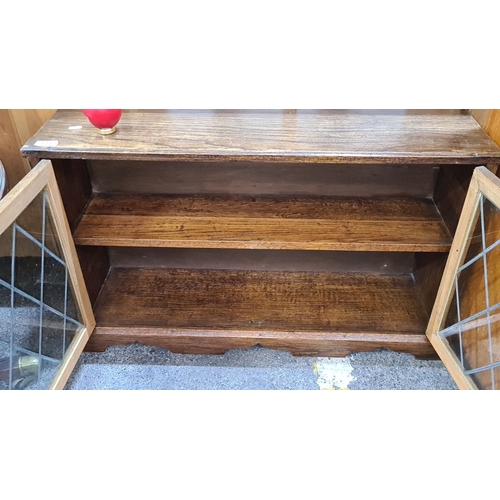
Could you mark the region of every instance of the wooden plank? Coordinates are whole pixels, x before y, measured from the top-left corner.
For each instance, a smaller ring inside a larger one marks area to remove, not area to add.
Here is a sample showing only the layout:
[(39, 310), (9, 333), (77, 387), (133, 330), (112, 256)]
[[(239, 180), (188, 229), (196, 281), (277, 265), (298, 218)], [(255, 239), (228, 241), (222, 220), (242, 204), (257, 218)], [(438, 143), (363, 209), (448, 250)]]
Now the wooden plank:
[(483, 167), (478, 167), (475, 171), (475, 175), (477, 178), (478, 185), (478, 189), (492, 202), (498, 207), (500, 207), (500, 182), (499, 178), (487, 169)]
[(441, 252), (449, 250), (451, 238), (432, 201), (411, 199), (372, 199), (203, 197), (142, 196), (122, 195), (97, 195), (93, 199), (74, 233), (75, 243), (82, 245), (119, 246), (162, 246), (166, 247), (329, 250), (386, 251), (417, 251)]
[(85, 351), (103, 351), (112, 346), (120, 346), (132, 344), (136, 342), (149, 346), (167, 349), (174, 353), (189, 354), (223, 354), (230, 349), (246, 349), (258, 345), (271, 349), (284, 350), (296, 356), (344, 357), (353, 352), (367, 352), (379, 349), (389, 349), (394, 352), (409, 353), (420, 359), (437, 359), (437, 355), (432, 346), (423, 334), (341, 333), (334, 332), (318, 335), (308, 332), (295, 331), (285, 334), (278, 332), (270, 332), (213, 330), (202, 332), (191, 329), (169, 330), (164, 328), (124, 327), (103, 327), (97, 326), (86, 347)]
[[(423, 356), (432, 354), (432, 348), (423, 338), (428, 317), (419, 298), (416, 285), (410, 275), (339, 274), (296, 272), (263, 272), (253, 271), (113, 268), (97, 301), (95, 311), (99, 332), (116, 336), (123, 335), (123, 344), (141, 340), (142, 331), (145, 335), (159, 336), (158, 341), (187, 342), (191, 353), (199, 349), (226, 350), (228, 346), (261, 344), (289, 350), (295, 353), (328, 352), (338, 352), (343, 349), (386, 348), (400, 350), (411, 345)], [(90, 344), (89, 349), (97, 348), (102, 339)]]
[(168, 326), (172, 328), (198, 328), (217, 327), (233, 330), (244, 329), (291, 331), (295, 330), (324, 331), (364, 331), (422, 333), (425, 329), (427, 316), (418, 298), (415, 285), (410, 276), (396, 276), (352, 274), (260, 272), (256, 271), (114, 268), (111, 272), (96, 305), (96, 316), (100, 326)]
[(286, 219), (305, 220), (318, 219), (341, 220), (365, 220), (386, 222), (391, 221), (404, 220), (409, 222), (439, 220), (438, 212), (432, 200), (399, 197), (385, 198), (367, 198), (299, 197), (277, 196), (269, 197), (221, 196), (201, 196), (197, 195), (183, 196), (99, 194), (94, 196), (84, 215), (120, 216), (124, 215), (139, 216), (197, 217)]
[[(440, 110), (364, 110), (296, 110), (245, 111), (231, 110), (171, 110), (167, 111), (136, 111), (124, 112), (116, 133), (105, 137), (100, 136), (81, 111), (59, 111), (49, 123), (22, 148), (23, 154), (52, 158), (74, 158), (101, 159), (171, 160), (236, 161), (265, 161), (272, 162), (293, 161), (307, 163), (377, 163), (406, 162), (434, 164), (439, 163), (472, 163), (478, 165), (493, 158), (500, 160), (500, 150), (470, 114), (464, 111)], [(54, 146), (42, 146), (35, 144), (39, 141), (58, 141)], [(72, 126), (81, 126), (81, 129), (68, 129)]]

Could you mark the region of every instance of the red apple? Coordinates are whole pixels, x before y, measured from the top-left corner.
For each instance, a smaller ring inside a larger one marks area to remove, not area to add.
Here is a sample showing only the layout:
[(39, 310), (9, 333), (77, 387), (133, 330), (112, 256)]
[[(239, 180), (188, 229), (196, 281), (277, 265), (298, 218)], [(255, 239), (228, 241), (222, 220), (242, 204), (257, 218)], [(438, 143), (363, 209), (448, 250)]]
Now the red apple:
[(93, 125), (101, 131), (114, 131), (114, 127), (119, 121), (121, 117), (122, 113), (122, 109), (84, 109), (83, 112), (90, 122)]

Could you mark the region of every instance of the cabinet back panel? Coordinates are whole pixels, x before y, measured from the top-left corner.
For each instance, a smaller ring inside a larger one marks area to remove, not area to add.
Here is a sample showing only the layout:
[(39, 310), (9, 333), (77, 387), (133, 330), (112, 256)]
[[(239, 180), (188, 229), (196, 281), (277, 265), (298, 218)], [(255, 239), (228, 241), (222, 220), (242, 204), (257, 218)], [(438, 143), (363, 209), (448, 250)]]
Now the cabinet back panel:
[(191, 162), (156, 162), (122, 161), (118, 162), (96, 160), (88, 162), (94, 192), (157, 194), (194, 194), (271, 195), (347, 196), (354, 197), (385, 196), (405, 196), (423, 198), (432, 198), (438, 167), (414, 165), (349, 165), (262, 163), (240, 162), (209, 163)]
[(278, 252), (271, 250), (216, 249), (156, 248), (128, 247), (109, 247), (110, 267), (121, 267), (176, 268), (281, 271), (342, 272), (374, 273), (387, 274), (405, 274), (413, 272), (415, 253), (407, 252), (363, 252), (282, 250)]

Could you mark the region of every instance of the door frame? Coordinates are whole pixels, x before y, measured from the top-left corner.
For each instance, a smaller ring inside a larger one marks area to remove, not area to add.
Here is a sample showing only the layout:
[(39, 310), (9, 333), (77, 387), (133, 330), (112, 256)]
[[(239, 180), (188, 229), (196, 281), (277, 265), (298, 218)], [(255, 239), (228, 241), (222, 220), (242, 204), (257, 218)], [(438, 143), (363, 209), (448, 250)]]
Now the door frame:
[(426, 334), (434, 348), (460, 389), (478, 389), (477, 385), (467, 373), (459, 358), (452, 349), (445, 337), (441, 336), (440, 332), (444, 329), (445, 322), (455, 293), (455, 278), (466, 257), (472, 235), (479, 217), (482, 195), (489, 199), (500, 210), (500, 179), (485, 167), (476, 167), (473, 173), (456, 232), (453, 241), (427, 328)]
[(45, 191), (47, 195), (47, 201), (51, 211), (57, 236), (61, 247), (62, 254), (67, 266), (69, 280), (71, 281), (74, 294), (74, 299), (79, 309), (83, 325), (76, 333), (70, 345), (64, 354), (61, 364), (57, 370), (48, 389), (52, 390), (63, 389), (95, 327), (95, 319), (69, 226), (55, 176), (51, 160), (41, 160), (0, 202), (0, 235), (9, 228), (40, 192)]

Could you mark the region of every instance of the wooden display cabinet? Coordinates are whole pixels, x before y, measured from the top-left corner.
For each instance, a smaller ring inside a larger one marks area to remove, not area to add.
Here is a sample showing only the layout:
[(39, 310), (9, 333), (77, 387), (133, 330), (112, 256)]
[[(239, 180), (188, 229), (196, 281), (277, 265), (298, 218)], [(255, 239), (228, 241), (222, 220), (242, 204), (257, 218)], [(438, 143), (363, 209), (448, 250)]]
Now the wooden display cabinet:
[(60, 111), (21, 149), (33, 167), (43, 158), (52, 162), (96, 319), (96, 328), (87, 345), (87, 350), (103, 350), (109, 346), (138, 342), (182, 353), (222, 353), (231, 348), (247, 348), (257, 344), (274, 349), (284, 349), (295, 355), (344, 356), (352, 352), (385, 348), (429, 359), (437, 355), (424, 334), (474, 167), (483, 165), (495, 173), (500, 160), (500, 150), (467, 111), (360, 111), (136, 111), (124, 112), (115, 134), (101, 137), (80, 111)]

